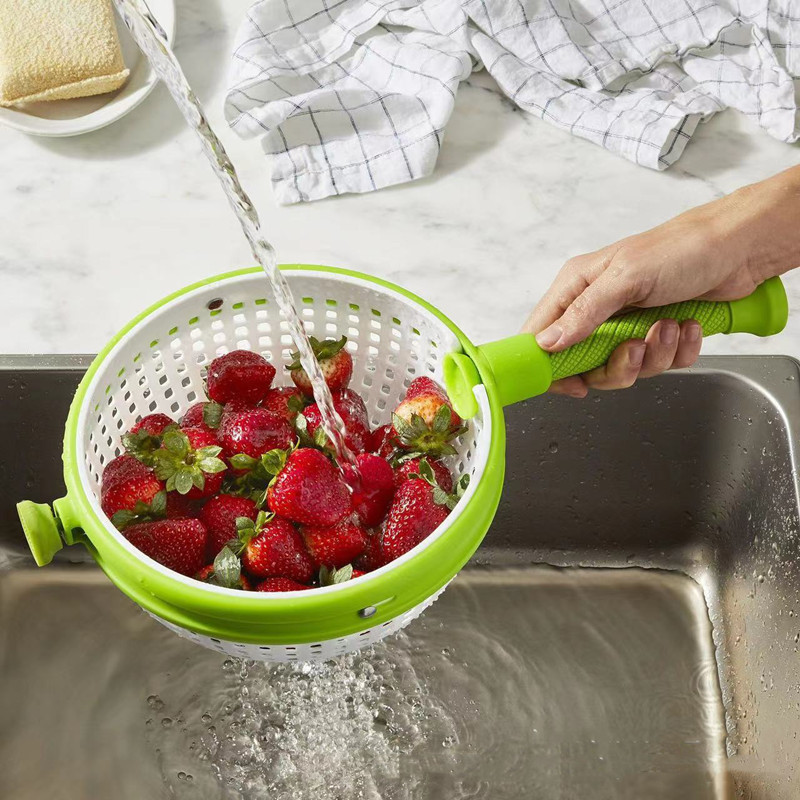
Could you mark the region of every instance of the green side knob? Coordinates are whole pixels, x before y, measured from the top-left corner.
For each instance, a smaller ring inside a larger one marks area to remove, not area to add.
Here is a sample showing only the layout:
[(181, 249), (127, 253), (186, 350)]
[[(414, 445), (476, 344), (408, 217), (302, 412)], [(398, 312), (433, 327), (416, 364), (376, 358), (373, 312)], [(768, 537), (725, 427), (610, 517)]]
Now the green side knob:
[(604, 364), (619, 345), (626, 340), (644, 338), (652, 325), (660, 319), (695, 320), (701, 324), (704, 336), (742, 332), (763, 336), (773, 335), (783, 330), (788, 319), (788, 304), (785, 290), (779, 278), (775, 277), (763, 283), (750, 295), (739, 300), (718, 302), (702, 300), (692, 300), (660, 307), (635, 310), (615, 317), (602, 324), (586, 339), (560, 352), (551, 354), (541, 349), (532, 334), (520, 334), (480, 346), (477, 365), (464, 353), (452, 353), (445, 356), (443, 367), (444, 381), (454, 409), (464, 419), (472, 418), (479, 409), (472, 389), (484, 380), (494, 380), (501, 403), (505, 406), (546, 392), (553, 381), (588, 371)]
[(23, 501), (17, 504), (17, 511), (30, 549), (38, 566), (43, 566), (51, 562), (54, 556), (64, 545), (61, 535), (59, 524), (50, 506), (46, 504), (38, 504), (31, 501)]

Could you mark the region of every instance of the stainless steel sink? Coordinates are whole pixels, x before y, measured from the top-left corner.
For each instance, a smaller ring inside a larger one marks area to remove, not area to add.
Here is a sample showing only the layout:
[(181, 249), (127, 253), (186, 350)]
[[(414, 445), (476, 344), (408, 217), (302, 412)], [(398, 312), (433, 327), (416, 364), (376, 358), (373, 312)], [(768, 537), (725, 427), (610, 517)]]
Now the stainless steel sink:
[(61, 494), (60, 440), (69, 400), (88, 359), (5, 357), (0, 360), (0, 429), (4, 452), (0, 467), (0, 796), (17, 800), (170, 797), (458, 798), (588, 800), (744, 798), (777, 800), (800, 797), (800, 644), (800, 547), (795, 457), (800, 419), (800, 370), (789, 358), (708, 358), (700, 368), (580, 402), (544, 397), (507, 410), (509, 451), (505, 493), (496, 521), (475, 559), (434, 606), (405, 633), (368, 653), (329, 667), (242, 665), (173, 637), (115, 590), (79, 547), (65, 549), (48, 570), (33, 567), (13, 510), (18, 498), (48, 501)]

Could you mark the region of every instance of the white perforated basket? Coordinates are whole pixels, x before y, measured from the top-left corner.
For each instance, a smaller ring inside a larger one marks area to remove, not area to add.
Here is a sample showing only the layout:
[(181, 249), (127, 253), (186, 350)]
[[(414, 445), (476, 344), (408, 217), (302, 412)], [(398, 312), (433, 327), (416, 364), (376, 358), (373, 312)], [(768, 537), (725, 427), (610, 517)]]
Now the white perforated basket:
[[(120, 453), (120, 435), (142, 416), (159, 411), (177, 418), (193, 403), (203, 399), (203, 370), (215, 357), (236, 348), (258, 351), (279, 370), (274, 385), (290, 384), (284, 367), (294, 347), (262, 272), (247, 270), (187, 291), (151, 310), (122, 335), (104, 356), (85, 389), (77, 413), (75, 449), (80, 486), (95, 517), (115, 547), (124, 549), (146, 567), (154, 587), (181, 584), (207, 606), (235, 596), (239, 603), (244, 593), (204, 584), (174, 573), (142, 554), (117, 532), (100, 510), (100, 482), (104, 465)], [(319, 338), (345, 336), (355, 365), (351, 387), (364, 397), (372, 427), (385, 423), (415, 376), (427, 375), (441, 381), (441, 359), (448, 351), (462, 348), (457, 332), (413, 297), (364, 277), (321, 269), (285, 272), (307, 331)], [(190, 612), (179, 614), (180, 625), (158, 603), (158, 588), (151, 589), (154, 604), (142, 603), (141, 589), (129, 575), (123, 578), (97, 557), (114, 581), (169, 629), (200, 644), (234, 656), (276, 661), (325, 659), (372, 644), (405, 626), (437, 598), (458, 569), (444, 566), (427, 596), (415, 597), (416, 586), (394, 585), (388, 598), (386, 576), (395, 573), (452, 532), (480, 485), (487, 462), (492, 431), (488, 397), (482, 386), (475, 390), (481, 410), (458, 440), (450, 465), (455, 475), (471, 473), (471, 485), (453, 513), (431, 536), (409, 553), (381, 569), (346, 584), (293, 593), (248, 593), (248, 621), (258, 622), (257, 602), (264, 612), (293, 596), (300, 604), (306, 595), (329, 597), (360, 588), (352, 617), (325, 623), (349, 632), (343, 635), (285, 643), (285, 636), (239, 642), (213, 634), (213, 614), (199, 615), (195, 625)], [(471, 533), (477, 545), (485, 530)], [(385, 619), (388, 608), (397, 608), (399, 612)], [(103, 555), (98, 536), (95, 548)], [(94, 541), (88, 525), (85, 535)]]

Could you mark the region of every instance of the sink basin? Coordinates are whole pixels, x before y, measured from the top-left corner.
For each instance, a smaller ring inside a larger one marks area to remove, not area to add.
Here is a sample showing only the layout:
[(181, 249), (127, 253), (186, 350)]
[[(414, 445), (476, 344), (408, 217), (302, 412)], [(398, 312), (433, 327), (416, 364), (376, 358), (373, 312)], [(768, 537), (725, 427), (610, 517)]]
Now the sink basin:
[(435, 798), (657, 800), (663, 798), (780, 800), (800, 797), (800, 741), (800, 573), (796, 465), (800, 370), (792, 358), (705, 358), (699, 367), (581, 402), (549, 396), (507, 409), (509, 447), (506, 485), (498, 516), (479, 553), (434, 606), (404, 632), (371, 650), (325, 666), (238, 663), (169, 634), (113, 587), (79, 546), (62, 550), (53, 565), (39, 571), (30, 559), (13, 507), (19, 498), (47, 501), (61, 495), (60, 442), (69, 402), (88, 357), (1, 357), (0, 362), (0, 428), (6, 454), (0, 466), (0, 797), (35, 798), (307, 797), (429, 800)]

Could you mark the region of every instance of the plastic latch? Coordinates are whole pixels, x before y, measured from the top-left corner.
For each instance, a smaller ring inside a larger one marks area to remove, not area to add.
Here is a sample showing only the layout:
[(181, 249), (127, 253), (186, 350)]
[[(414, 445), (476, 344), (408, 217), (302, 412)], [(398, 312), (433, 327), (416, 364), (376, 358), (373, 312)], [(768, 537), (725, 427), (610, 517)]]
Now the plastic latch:
[(61, 535), (61, 526), (49, 505), (36, 503), (29, 501), (23, 501), (17, 504), (17, 511), (31, 552), (38, 566), (43, 566), (51, 562), (55, 554), (65, 545)]

